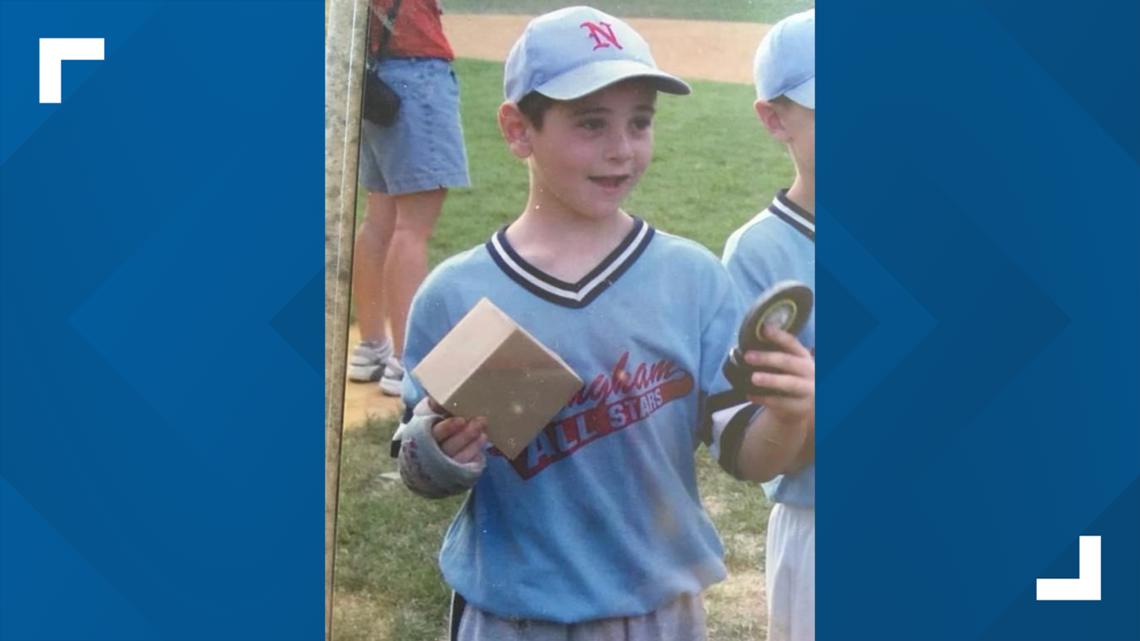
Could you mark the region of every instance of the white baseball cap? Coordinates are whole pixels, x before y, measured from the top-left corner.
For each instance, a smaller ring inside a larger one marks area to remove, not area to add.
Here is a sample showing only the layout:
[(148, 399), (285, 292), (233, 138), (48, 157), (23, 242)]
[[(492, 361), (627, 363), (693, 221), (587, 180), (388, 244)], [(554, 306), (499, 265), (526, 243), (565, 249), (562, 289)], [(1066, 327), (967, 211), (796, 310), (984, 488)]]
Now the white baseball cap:
[(624, 21), (591, 7), (576, 6), (553, 11), (533, 19), (513, 46), (506, 60), (504, 76), (504, 93), (507, 100), (517, 102), (531, 92), (536, 91), (554, 100), (573, 100), (623, 80), (631, 78), (648, 78), (654, 80), (658, 90), (674, 94), (688, 94), (692, 90), (684, 81), (658, 69), (645, 40)]
[(772, 26), (759, 45), (754, 62), (754, 75), (758, 98), (768, 101), (780, 96), (785, 96), (804, 107), (815, 110), (815, 10), (811, 9), (787, 17)]

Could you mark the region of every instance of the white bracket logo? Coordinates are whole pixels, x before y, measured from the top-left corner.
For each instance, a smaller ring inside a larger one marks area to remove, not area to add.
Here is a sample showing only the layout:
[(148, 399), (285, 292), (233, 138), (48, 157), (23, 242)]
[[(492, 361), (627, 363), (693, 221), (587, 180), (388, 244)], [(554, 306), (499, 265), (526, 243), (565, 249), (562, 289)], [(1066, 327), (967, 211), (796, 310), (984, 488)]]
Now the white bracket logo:
[(1079, 577), (1066, 579), (1040, 578), (1036, 579), (1036, 601), (1101, 601), (1101, 536), (1079, 536)]
[(39, 103), (44, 104), (60, 104), (61, 99), (62, 60), (104, 60), (104, 38), (39, 38)]

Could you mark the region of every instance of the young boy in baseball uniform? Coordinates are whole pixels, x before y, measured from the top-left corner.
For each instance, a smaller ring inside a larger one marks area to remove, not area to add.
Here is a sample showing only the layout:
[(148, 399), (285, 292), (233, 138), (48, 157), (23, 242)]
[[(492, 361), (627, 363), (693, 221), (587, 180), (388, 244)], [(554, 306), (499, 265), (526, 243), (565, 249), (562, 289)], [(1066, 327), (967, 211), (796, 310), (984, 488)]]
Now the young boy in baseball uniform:
[[(482, 245), (448, 259), (429, 276), (412, 304), (405, 354), (408, 371), (484, 296), (562, 358), (585, 383), (524, 451), (511, 461), (486, 441), (484, 417), (444, 416), (412, 376), (405, 377), (404, 400), (410, 409), (399, 430), (399, 465), (405, 484), (428, 498), (470, 492), (445, 536), (439, 560), (444, 578), (454, 591), (453, 638), (463, 641), (628, 640), (689, 641), (706, 639), (702, 590), (725, 577), (722, 546), (696, 488), (694, 452), (702, 441), (713, 443), (730, 420), (764, 428), (779, 415), (761, 410), (730, 390), (721, 369), (742, 315), (740, 299), (721, 264), (703, 246), (660, 231), (620, 207), (650, 163), (657, 93), (689, 94), (688, 84), (658, 69), (643, 38), (625, 22), (590, 7), (571, 7), (540, 16), (529, 24), (508, 55), (499, 123), (510, 153), (528, 163), (530, 187), (522, 214)], [(801, 398), (798, 421), (806, 420), (809, 405)]]
[[(726, 244), (723, 261), (745, 301), (754, 300), (773, 284), (793, 278), (814, 289), (815, 250), (814, 241), (814, 110), (815, 101), (814, 38), (815, 18), (814, 9), (790, 16), (773, 26), (759, 45), (754, 66), (757, 97), (754, 108), (768, 134), (785, 145), (797, 171), (791, 188), (779, 191), (767, 208), (731, 235)], [(814, 407), (805, 433), (786, 432), (782, 437), (764, 441), (744, 439), (740, 475), (751, 480), (766, 481), (764, 489), (775, 504), (768, 521), (766, 571), (769, 641), (810, 641), (814, 638), (815, 528)], [(814, 310), (799, 336), (800, 350), (816, 348)], [(767, 367), (783, 356), (777, 351), (748, 362)], [(814, 405), (814, 361), (808, 370), (798, 372), (803, 379), (812, 381), (809, 394)], [(770, 374), (759, 374), (766, 381)]]

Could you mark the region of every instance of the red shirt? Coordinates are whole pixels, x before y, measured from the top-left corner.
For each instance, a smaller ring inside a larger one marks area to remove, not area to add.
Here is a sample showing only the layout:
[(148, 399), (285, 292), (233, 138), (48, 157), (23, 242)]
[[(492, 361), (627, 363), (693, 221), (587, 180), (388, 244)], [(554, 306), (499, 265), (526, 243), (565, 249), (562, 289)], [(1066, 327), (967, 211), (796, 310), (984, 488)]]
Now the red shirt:
[[(440, 17), (442, 13), (437, 0), (402, 0), (399, 11), (394, 22), (394, 30), (389, 40), (385, 57), (395, 56), (406, 57), (429, 57), (453, 60), (454, 54), (443, 31)], [(374, 56), (378, 52), (382, 33), (382, 25), (377, 15), (387, 15), (395, 0), (371, 0), (372, 12), (370, 19), (370, 49)]]

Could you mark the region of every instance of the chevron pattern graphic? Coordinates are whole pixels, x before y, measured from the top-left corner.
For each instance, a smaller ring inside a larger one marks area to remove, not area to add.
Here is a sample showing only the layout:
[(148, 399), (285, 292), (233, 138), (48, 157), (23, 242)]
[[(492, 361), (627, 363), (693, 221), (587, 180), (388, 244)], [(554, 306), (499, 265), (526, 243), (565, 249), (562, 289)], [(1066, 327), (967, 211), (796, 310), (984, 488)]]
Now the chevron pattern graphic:
[[(0, 3), (2, 122), (0, 130), (0, 258), (2, 333), (3, 428), (0, 432), (0, 639), (150, 639), (321, 638), (323, 627), (323, 279), (323, 79), (322, 6), (319, 2), (5, 3)], [(37, 97), (37, 39), (51, 36), (105, 38), (105, 61), (64, 63), (61, 104), (39, 105)]]
[[(818, 630), (820, 639), (1140, 639), (1140, 569), (1135, 544), (1140, 526), (1140, 410), (1135, 396), (1140, 384), (1140, 262), (1137, 258), (1140, 211), (1140, 97), (1137, 83), (1106, 81), (1105, 71), (1136, 78), (1138, 11), (1101, 2), (1026, 15), (1023, 5), (1001, 1), (925, 5), (899, 2), (821, 7), (819, 140), (819, 301)], [(1103, 601), (1078, 605), (1035, 601), (1036, 577), (1076, 575), (1078, 536), (1103, 537)], [(869, 28), (851, 45), (853, 23)]]

